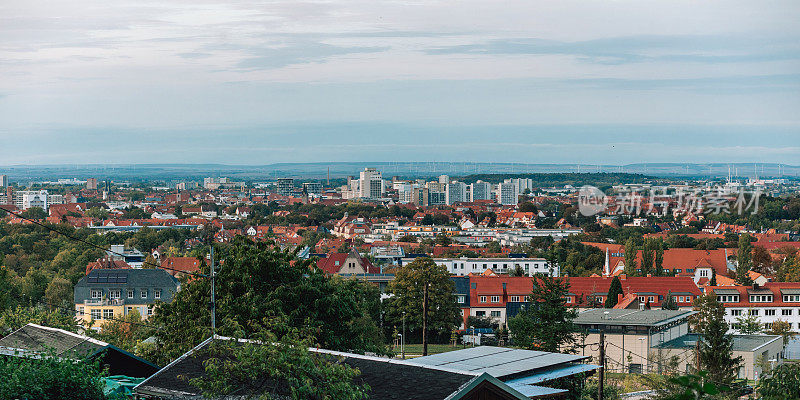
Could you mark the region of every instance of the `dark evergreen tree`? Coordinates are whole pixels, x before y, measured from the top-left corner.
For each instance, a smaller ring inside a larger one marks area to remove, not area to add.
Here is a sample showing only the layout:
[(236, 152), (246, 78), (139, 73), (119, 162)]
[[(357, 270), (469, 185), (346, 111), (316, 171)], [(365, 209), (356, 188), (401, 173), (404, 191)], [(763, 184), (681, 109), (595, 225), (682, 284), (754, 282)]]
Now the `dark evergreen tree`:
[(606, 308), (613, 308), (618, 302), (618, 295), (624, 295), (621, 283), (619, 277), (615, 276), (612, 280), (607, 295), (604, 306)]
[(677, 303), (674, 298), (670, 291), (662, 303), (662, 310), (678, 310), (679, 308)]
[(748, 286), (753, 284), (752, 280), (749, 275), (749, 272), (752, 266), (752, 245), (750, 241), (750, 236), (747, 234), (742, 234), (739, 238), (737, 257), (736, 282), (741, 285)]
[(733, 337), (728, 334), (729, 326), (724, 320), (725, 310), (724, 306), (716, 300), (715, 296), (710, 295), (700, 297), (697, 302), (702, 320), (698, 325), (702, 339), (699, 344), (699, 357), (701, 369), (708, 371), (709, 378), (716, 383), (728, 384), (736, 378), (742, 358), (733, 356)]
[(529, 297), (529, 305), (516, 316), (510, 319), (508, 323), (514, 345), (527, 349), (532, 349), (551, 352), (575, 352), (577, 340), (575, 334), (579, 328), (572, 322), (577, 316), (577, 311), (566, 304), (566, 298), (569, 292), (569, 280), (562, 278), (557, 278), (546, 276), (541, 276), (534, 279), (532, 291)]

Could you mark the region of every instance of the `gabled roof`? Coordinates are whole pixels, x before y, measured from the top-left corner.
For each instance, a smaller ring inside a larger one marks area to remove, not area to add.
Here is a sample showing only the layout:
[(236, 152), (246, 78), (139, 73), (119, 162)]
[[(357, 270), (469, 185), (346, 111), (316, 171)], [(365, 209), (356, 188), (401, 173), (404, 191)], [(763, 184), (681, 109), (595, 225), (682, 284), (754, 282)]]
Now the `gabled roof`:
[[(355, 383), (370, 385), (369, 398), (373, 400), (398, 400), (405, 399), (428, 400), (463, 399), (468, 392), (482, 382), (488, 381), (506, 396), (501, 398), (524, 400), (524, 396), (504, 383), (478, 373), (472, 373), (439, 367), (433, 367), (411, 363), (410, 361), (362, 355), (312, 348), (308, 350), (316, 355), (333, 357), (338, 362), (360, 370), (360, 375), (355, 378)], [(210, 357), (203, 349), (213, 341), (209, 338), (135, 387), (134, 393), (146, 395), (165, 396), (177, 399), (195, 398), (201, 394), (200, 390), (190, 385), (188, 379), (205, 376), (203, 362)], [(286, 386), (281, 382), (274, 382), (274, 387)], [(230, 338), (218, 337), (215, 340), (231, 340)], [(241, 393), (245, 395), (262, 393)]]
[(81, 359), (95, 353), (108, 345), (108, 343), (86, 336), (60, 329), (30, 323), (0, 339), (0, 348), (16, 349), (39, 353), (46, 353), (53, 350), (55, 356), (74, 359)]

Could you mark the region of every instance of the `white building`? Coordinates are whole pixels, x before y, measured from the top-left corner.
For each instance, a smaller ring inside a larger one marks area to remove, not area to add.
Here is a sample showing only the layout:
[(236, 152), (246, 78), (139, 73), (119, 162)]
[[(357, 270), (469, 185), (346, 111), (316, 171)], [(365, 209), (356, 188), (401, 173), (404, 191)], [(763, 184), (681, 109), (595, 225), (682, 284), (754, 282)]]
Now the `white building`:
[[(434, 258), (433, 261), (437, 264), (446, 267), (451, 274), (459, 276), (465, 276), (469, 274), (480, 274), (488, 270), (492, 271), (499, 274), (507, 274), (515, 270), (517, 266), (521, 267), (527, 276), (533, 276), (537, 274), (542, 274), (550, 276), (559, 276), (559, 270), (558, 266), (553, 266), (552, 271), (545, 258), (463, 258)], [(402, 261), (403, 265), (407, 263), (412, 262), (415, 258), (404, 258)]]
[(470, 185), (470, 201), (485, 200), (492, 200), (491, 185), (487, 182), (479, 181)]
[(556, 241), (560, 240), (570, 235), (583, 233), (583, 229), (577, 228), (579, 229), (515, 229), (502, 232), (498, 232), (496, 236), (501, 245), (506, 246), (529, 244), (531, 239), (535, 237), (551, 236)]
[(7, 175), (0, 175), (0, 188), (5, 189), (8, 185), (8, 179)]
[(383, 197), (384, 189), (384, 182), (382, 178), (381, 172), (374, 168), (365, 168), (360, 174), (358, 182), (359, 188), (359, 197), (366, 198), (371, 198), (375, 199)]
[(47, 190), (36, 190), (32, 191), (18, 191), (13, 193), (13, 201), (15, 206), (19, 209), (23, 210), (34, 207), (39, 207), (46, 211), (48, 208), (48, 194)]
[(467, 195), (467, 185), (462, 182), (455, 181), (451, 183), (447, 183), (445, 188), (446, 200), (446, 205), (451, 205), (458, 202), (465, 202), (468, 200)]

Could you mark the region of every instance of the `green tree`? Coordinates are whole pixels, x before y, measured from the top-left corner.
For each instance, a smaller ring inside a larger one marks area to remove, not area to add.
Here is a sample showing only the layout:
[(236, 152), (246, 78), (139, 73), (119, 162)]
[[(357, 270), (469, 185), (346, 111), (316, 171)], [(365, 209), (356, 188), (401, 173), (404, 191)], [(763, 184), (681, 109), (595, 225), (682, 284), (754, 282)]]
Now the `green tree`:
[(748, 312), (746, 315), (742, 316), (736, 318), (736, 328), (741, 334), (748, 335), (752, 335), (762, 333), (763, 329), (763, 325), (760, 321), (759, 317)]
[(642, 250), (642, 255), (640, 265), (641, 275), (646, 276), (653, 273), (654, 255), (654, 244), (651, 240), (645, 239), (644, 244)]
[[(285, 317), (290, 328), (308, 327), (315, 333), (316, 345), (329, 349), (343, 351), (384, 353), (385, 349), (377, 323), (380, 319), (380, 293), (378, 288), (363, 281), (330, 276), (312, 265), (312, 260), (298, 260), (293, 252), (280, 250), (274, 243), (258, 242), (239, 236), (221, 251), (217, 263), (225, 267), (217, 269), (216, 288), (217, 334), (249, 338), (265, 316)], [(210, 304), (210, 279), (196, 277), (183, 283), (182, 289), (175, 295), (172, 302), (159, 305), (150, 321), (162, 328), (155, 333), (159, 362), (171, 361), (209, 336), (211, 323), (210, 308), (201, 306)], [(209, 275), (209, 266), (200, 267), (203, 274)], [(273, 332), (280, 337), (282, 332)]]
[(677, 303), (675, 300), (674, 296), (670, 293), (669, 292), (665, 299), (662, 303), (662, 310), (678, 310), (679, 308)]
[(636, 268), (636, 264), (637, 248), (634, 240), (631, 236), (626, 242), (624, 248), (624, 267), (626, 275), (630, 276), (634, 276)]
[(665, 271), (664, 272), (663, 264), (664, 248), (664, 244), (662, 240), (659, 239), (654, 241), (655, 246), (654, 247), (654, 276), (663, 276)]
[(51, 280), (46, 289), (44, 294), (45, 300), (49, 303), (51, 307), (70, 307), (73, 303), (74, 298), (73, 291), (73, 285), (69, 280), (56, 276)]
[(578, 328), (573, 322), (577, 315), (577, 310), (566, 305), (566, 298), (569, 292), (569, 280), (562, 278), (558, 278), (544, 275), (533, 279), (533, 287), (529, 299), (529, 304), (519, 314), (508, 321), (509, 329), (515, 345), (524, 348), (552, 352), (575, 352), (577, 340), (574, 333), (578, 332)]
[(85, 213), (86, 216), (91, 218), (96, 219), (104, 220), (108, 218), (108, 211), (103, 208), (99, 207), (93, 207), (88, 210)]
[(757, 389), (760, 396), (765, 400), (781, 400), (800, 399), (800, 364), (794, 363), (783, 363), (775, 368), (772, 372), (771, 376), (763, 378), (759, 381)]
[(749, 275), (749, 272), (752, 267), (752, 246), (749, 234), (742, 234), (739, 238), (737, 255), (736, 282), (741, 285), (748, 286), (753, 284), (752, 280)]
[(36, 220), (43, 220), (48, 217), (48, 213), (39, 207), (30, 207), (21, 213), (22, 217), (29, 219)]
[(4, 357), (0, 365), (0, 399), (22, 399), (55, 400), (67, 399), (82, 400), (102, 400), (107, 399), (103, 392), (102, 370), (97, 362), (78, 361), (53, 356), (37, 358), (15, 357)]
[(725, 309), (723, 305), (719, 303), (713, 294), (708, 295), (700, 296), (695, 300), (695, 308), (698, 312), (695, 316), (694, 323), (696, 332), (700, 333), (702, 339), (699, 344), (699, 359), (702, 370), (708, 371), (709, 378), (713, 381), (725, 384), (730, 384), (736, 376), (740, 365), (742, 361), (742, 357), (733, 357), (733, 337), (727, 333), (729, 329), (728, 324), (724, 321)]
[(155, 258), (151, 253), (148, 253), (143, 263), (142, 268), (147, 269), (155, 269), (159, 267), (159, 264)]
[(18, 306), (5, 310), (0, 316), (0, 337), (4, 335), (20, 328), (30, 323), (62, 329), (74, 332), (78, 331), (78, 323), (73, 314), (62, 309), (50, 310), (46, 307), (42, 306), (34, 306), (28, 307)]
[(619, 277), (615, 276), (612, 280), (607, 295), (604, 306), (604, 308), (613, 308), (618, 302), (618, 295), (624, 295), (623, 289)]
[(438, 245), (442, 246), (446, 246), (450, 245), (452, 241), (451, 240), (449, 236), (443, 233), (441, 233), (435, 236), (435, 243)]
[(772, 324), (770, 329), (767, 332), (768, 334), (773, 335), (779, 335), (783, 337), (784, 346), (786, 346), (791, 339), (798, 334), (795, 332), (791, 331), (791, 323), (783, 320), (775, 320)]
[(104, 323), (100, 335), (100, 339), (132, 353), (138, 353), (137, 348), (143, 340), (148, 338), (153, 333), (152, 328), (148, 327), (142, 319), (136, 307), (134, 308), (125, 315)]
[(388, 302), (389, 318), (401, 322), (403, 313), (405, 313), (407, 322), (413, 327), (420, 328), (422, 333), (423, 355), (427, 355), (428, 331), (449, 332), (457, 325), (461, 317), (454, 294), (454, 284), (446, 268), (435, 263), (431, 258), (421, 257), (400, 268), (397, 272), (394, 280), (388, 285), (388, 292), (394, 296)]
[[(242, 394), (259, 398), (288, 398), (297, 400), (310, 399), (334, 399), (353, 400), (366, 399), (370, 389), (368, 385), (353, 383), (361, 371), (340, 362), (336, 356), (310, 352), (308, 348), (315, 342), (313, 338), (302, 336), (297, 330), (289, 329), (287, 334), (278, 337), (270, 331), (262, 330), (252, 337), (258, 341), (215, 340), (201, 350), (208, 359), (204, 362), (205, 376), (189, 379), (189, 384), (202, 390), (207, 398), (219, 398), (237, 394)], [(288, 327), (281, 327), (277, 331), (286, 331)]]
[(516, 277), (526, 276), (526, 274), (524, 270), (521, 266), (517, 264), (514, 268), (515, 269), (508, 271), (509, 276)]
[(502, 249), (500, 243), (496, 241), (490, 241), (485, 247), (488, 253), (494, 254), (501, 253)]
[(709, 280), (709, 285), (712, 286), (717, 286), (716, 271), (716, 270), (712, 268), (712, 276), (710, 282)]

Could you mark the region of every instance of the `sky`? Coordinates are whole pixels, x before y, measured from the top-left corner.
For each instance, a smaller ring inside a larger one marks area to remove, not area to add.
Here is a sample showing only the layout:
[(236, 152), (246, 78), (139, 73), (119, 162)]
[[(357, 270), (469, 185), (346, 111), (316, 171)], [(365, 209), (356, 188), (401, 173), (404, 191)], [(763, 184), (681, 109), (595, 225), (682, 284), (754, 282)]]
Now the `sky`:
[(773, 162), (800, 165), (800, 3), (796, 1), (679, 0), (363, 1), (46, 0), (3, 0), (0, 11), (0, 165), (95, 163), (196, 163), (259, 164), (325, 161), (441, 161), (618, 164), (645, 162)]

